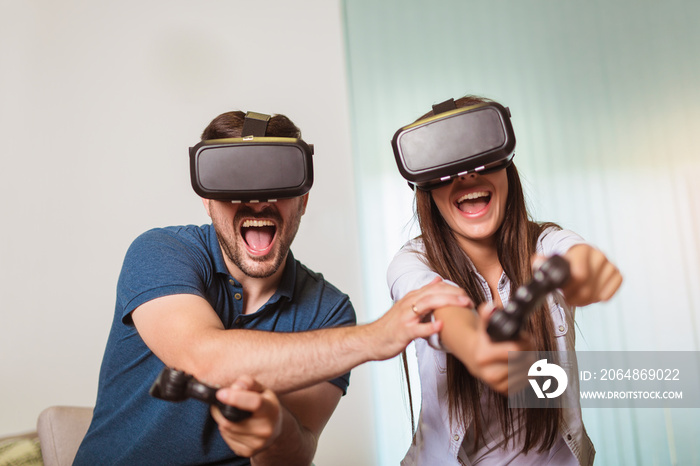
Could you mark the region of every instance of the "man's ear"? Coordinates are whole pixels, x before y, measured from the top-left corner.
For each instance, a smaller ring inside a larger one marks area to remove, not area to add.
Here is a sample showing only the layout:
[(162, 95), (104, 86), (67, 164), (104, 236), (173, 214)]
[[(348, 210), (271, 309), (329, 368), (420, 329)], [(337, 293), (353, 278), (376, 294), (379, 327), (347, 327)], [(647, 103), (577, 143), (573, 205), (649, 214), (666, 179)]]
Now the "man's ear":
[(306, 193), (306, 194), (302, 196), (302, 204), (303, 202), (302, 211), (302, 215), (304, 215), (305, 214), (308, 201), (309, 193)]
[(210, 201), (209, 199), (201, 198), (203, 204), (207, 214), (211, 219), (210, 206)]

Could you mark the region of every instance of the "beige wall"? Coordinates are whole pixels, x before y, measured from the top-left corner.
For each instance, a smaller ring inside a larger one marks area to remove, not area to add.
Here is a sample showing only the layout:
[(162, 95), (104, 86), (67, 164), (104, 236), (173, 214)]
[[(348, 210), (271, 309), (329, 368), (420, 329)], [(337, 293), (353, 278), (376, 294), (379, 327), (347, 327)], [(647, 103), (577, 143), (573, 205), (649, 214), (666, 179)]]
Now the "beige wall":
[[(200, 203), (189, 184), (187, 147), (195, 143), (205, 125), (217, 114), (235, 109), (288, 114), (303, 130), (305, 140), (315, 144), (316, 181), (294, 250), (296, 256), (351, 296), (363, 321), (359, 260), (339, 1), (318, 0), (257, 2), (216, 0), (204, 2), (152, 0), (101, 2), (60, 0), (0, 1), (0, 126), (2, 162), (0, 256), (0, 436), (34, 429), (37, 414), (50, 404), (87, 405), (94, 404), (99, 366), (113, 314), (116, 282), (124, 252), (135, 235), (154, 226), (208, 222)], [(323, 436), (316, 461), (317, 465), (372, 464), (374, 451), (369, 369), (361, 368), (353, 373), (350, 389)]]

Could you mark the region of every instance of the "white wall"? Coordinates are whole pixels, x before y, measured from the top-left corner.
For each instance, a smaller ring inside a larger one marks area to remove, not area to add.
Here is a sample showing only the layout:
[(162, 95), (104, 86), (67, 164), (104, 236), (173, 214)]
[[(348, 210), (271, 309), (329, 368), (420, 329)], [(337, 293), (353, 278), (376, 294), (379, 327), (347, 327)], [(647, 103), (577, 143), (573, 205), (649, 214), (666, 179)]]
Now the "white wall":
[[(189, 184), (187, 147), (197, 141), (202, 130), (215, 115), (234, 109), (287, 114), (302, 128), (305, 140), (315, 144), (316, 180), (302, 227), (293, 247), (296, 256), (351, 296), (363, 321), (359, 258), (339, 1), (318, 0), (253, 2), (233, 0), (188, 1), (126, 0), (107, 2), (56, 0), (1, 0), (0, 5), (0, 128), (2, 161), (0, 259), (0, 436), (33, 430), (38, 412), (50, 405), (93, 405), (100, 363), (114, 308), (115, 286), (124, 252), (133, 238), (145, 229), (158, 226), (209, 221)], [(354, 370), (350, 390), (323, 435), (315, 464), (372, 464), (374, 449), (369, 368)]]

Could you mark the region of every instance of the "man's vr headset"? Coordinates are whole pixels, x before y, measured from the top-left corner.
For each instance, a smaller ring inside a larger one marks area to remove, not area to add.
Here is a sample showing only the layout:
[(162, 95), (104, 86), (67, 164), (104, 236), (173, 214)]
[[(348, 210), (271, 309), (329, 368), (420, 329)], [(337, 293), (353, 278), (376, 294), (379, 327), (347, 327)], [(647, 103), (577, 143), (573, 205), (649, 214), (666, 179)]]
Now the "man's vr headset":
[(264, 137), (270, 116), (248, 111), (245, 118), (241, 138), (233, 138), (204, 140), (189, 149), (191, 182), (195, 192), (203, 198), (244, 202), (274, 201), (278, 199), (297, 197), (306, 194), (313, 184), (313, 146), (298, 138)]
[(511, 123), (509, 109), (495, 102), (482, 103), (457, 109), (454, 100), (450, 100), (433, 106), (434, 116), (422, 119), (397, 131), (391, 141), (399, 171), (411, 187), (415, 186), (423, 190), (429, 190), (448, 183), (457, 177), (474, 172), (482, 174), (507, 167), (514, 157), (515, 137)]

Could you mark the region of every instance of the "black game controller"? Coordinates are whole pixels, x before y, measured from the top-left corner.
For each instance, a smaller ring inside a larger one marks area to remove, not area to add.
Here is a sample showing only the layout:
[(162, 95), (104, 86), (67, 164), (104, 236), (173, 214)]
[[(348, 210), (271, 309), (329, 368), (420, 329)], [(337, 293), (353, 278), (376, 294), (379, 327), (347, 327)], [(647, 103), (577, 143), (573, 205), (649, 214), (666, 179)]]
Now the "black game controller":
[(224, 417), (232, 422), (239, 422), (251, 416), (252, 413), (223, 403), (218, 400), (215, 395), (218, 389), (200, 382), (191, 375), (175, 369), (165, 367), (161, 372), (149, 390), (150, 395), (156, 398), (173, 402), (179, 402), (187, 400), (189, 398), (194, 398), (219, 408)]
[(570, 269), (568, 261), (561, 256), (555, 255), (547, 259), (533, 274), (532, 280), (525, 285), (519, 287), (505, 308), (498, 310), (491, 316), (487, 328), (487, 332), (490, 336), (492, 341), (507, 341), (517, 339), (526, 318), (547, 295), (567, 282), (570, 276)]

